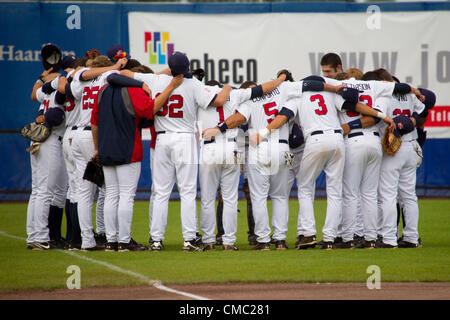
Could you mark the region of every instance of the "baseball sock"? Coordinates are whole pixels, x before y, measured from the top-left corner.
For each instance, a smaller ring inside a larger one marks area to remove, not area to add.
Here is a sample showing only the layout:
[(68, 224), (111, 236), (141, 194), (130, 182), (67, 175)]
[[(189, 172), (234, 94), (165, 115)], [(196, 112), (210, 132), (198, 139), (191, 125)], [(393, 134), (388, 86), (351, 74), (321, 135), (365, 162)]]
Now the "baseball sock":
[(48, 220), (49, 236), (50, 240), (58, 240), (56, 232), (57, 219), (56, 215), (57, 215), (56, 211), (57, 207), (55, 206), (50, 206), (49, 211)]
[(219, 198), (216, 214), (217, 228), (217, 236), (221, 237), (224, 233), (223, 224), (223, 200), (221, 194), (221, 192)]
[(63, 216), (64, 208), (55, 207), (55, 236), (57, 240), (61, 239), (62, 237), (61, 232), (62, 220)]
[(65, 207), (66, 221), (66, 239), (67, 241), (71, 241), (72, 239), (72, 226), (71, 215), (72, 207), (71, 203), (69, 199), (66, 199)]
[(79, 223), (77, 207), (77, 203), (72, 203), (72, 212), (71, 216), (72, 220), (72, 242), (75, 244), (81, 244), (82, 240), (81, 239), (81, 231)]

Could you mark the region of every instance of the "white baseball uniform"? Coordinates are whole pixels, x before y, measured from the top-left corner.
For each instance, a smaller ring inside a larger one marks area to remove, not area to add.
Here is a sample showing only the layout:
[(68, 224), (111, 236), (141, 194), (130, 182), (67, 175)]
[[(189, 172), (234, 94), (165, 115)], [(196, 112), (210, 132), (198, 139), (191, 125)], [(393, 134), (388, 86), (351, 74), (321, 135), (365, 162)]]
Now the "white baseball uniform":
[(296, 99), (287, 103), (286, 107), (292, 110), (302, 128), (305, 139), (305, 145), (297, 179), (299, 185), (298, 196), (300, 208), (298, 218), (297, 235), (311, 236), (316, 235), (316, 230), (313, 204), (315, 181), (323, 169), (326, 175), (327, 209), (325, 224), (323, 228), (323, 242), (333, 242), (337, 234), (337, 228), (341, 214), (342, 192), (342, 176), (344, 167), (345, 151), (342, 133), (337, 113), (341, 110), (344, 100), (338, 95), (327, 92), (305, 92), (300, 99)]
[[(372, 241), (376, 240), (376, 230), (377, 200), (379, 173), (382, 155), (382, 151), (378, 129), (378, 125), (366, 128), (354, 129), (344, 138), (346, 151), (346, 155), (343, 178), (343, 204), (340, 236), (342, 236), (344, 242), (353, 240), (354, 235), (364, 236), (366, 241)], [(370, 107), (374, 107), (374, 101), (379, 97), (392, 97), (395, 84), (390, 82), (372, 81), (364, 81), (352, 79), (342, 81), (342, 83), (348, 87), (354, 88), (359, 90), (359, 101)], [(341, 125), (362, 117), (360, 113), (344, 110), (338, 113)]]
[[(64, 133), (64, 120), (59, 126), (53, 127), (51, 135), (41, 144), (38, 152), (30, 157), (32, 169), (32, 192), (29, 202), (27, 212), (27, 223), (28, 243), (37, 242), (46, 242), (50, 240), (48, 224), (49, 210), (51, 205), (63, 208), (66, 200), (67, 175), (62, 153), (62, 137)], [(36, 93), (37, 100), (41, 103), (40, 108), (44, 113), (51, 108), (58, 108), (63, 109), (61, 105), (57, 104), (55, 101), (56, 90), (51, 94), (45, 94), (40, 87)]]
[[(270, 196), (272, 203), (272, 222), (273, 232), (272, 239), (281, 241), (286, 240), (289, 212), (289, 187), (287, 183), (289, 174), (289, 165), (286, 159), (290, 157), (288, 140), (289, 136), (289, 124), (286, 123), (278, 129), (273, 131), (269, 137), (261, 142), (257, 147), (249, 146), (248, 169), (247, 174), (252, 204), (252, 209), (255, 222), (255, 234), (259, 243), (269, 243), (271, 230), (269, 223), (269, 216), (267, 206), (267, 197)], [(261, 97), (255, 98), (240, 105), (237, 110), (245, 117), (249, 125), (249, 135), (251, 136), (267, 126), (277, 115), (288, 100), (302, 95), (302, 82), (283, 82), (273, 91)]]
[[(76, 72), (71, 83), (71, 90), (75, 100), (75, 108), (79, 109), (79, 116), (78, 120), (72, 128), (76, 130), (72, 142), (72, 151), (75, 159), (78, 182), (78, 210), (82, 239), (82, 248), (93, 248), (96, 244), (93, 230), (92, 217), (92, 209), (96, 188), (95, 184), (82, 178), (88, 161), (92, 158), (94, 151), (94, 145), (90, 126), (91, 112), (95, 101), (98, 97), (100, 90), (106, 83), (107, 76), (118, 71), (108, 71), (90, 81), (80, 81), (80, 75), (88, 68), (84, 68)], [(103, 230), (96, 229), (104, 232), (104, 223), (103, 210), (97, 210), (96, 214), (97, 228), (103, 225)], [(104, 198), (104, 188), (100, 188), (98, 202)]]
[[(194, 133), (198, 107), (205, 108), (209, 106), (215, 96), (215, 92), (207, 88), (195, 78), (185, 78), (180, 86), (173, 91), (166, 104), (156, 115), (154, 123), (157, 134), (152, 176), (152, 181), (154, 188), (150, 234), (153, 241), (163, 241), (167, 223), (168, 203), (174, 184), (177, 183), (181, 201), (181, 218), (183, 239), (187, 242), (194, 240), (196, 236), (197, 226), (196, 201), (197, 187), (198, 155), (197, 144)], [(165, 75), (145, 74), (135, 73), (134, 78), (145, 82), (152, 91), (153, 99), (169, 85), (172, 77)]]
[[(402, 143), (400, 148), (393, 157), (383, 153), (380, 175), (380, 179), (378, 192), (382, 223), (381, 228), (381, 234), (383, 238), (383, 243), (391, 245), (397, 246), (397, 212), (396, 208), (397, 196), (401, 199), (405, 221), (405, 227), (403, 230), (403, 240), (414, 244), (418, 244), (418, 225), (419, 211), (415, 189), (416, 181), (416, 170), (420, 166), (422, 159), (422, 151), (417, 141), (417, 131), (415, 128), (413, 131), (402, 136)], [(418, 100), (416, 96), (412, 94), (400, 95), (397, 94), (390, 98), (378, 98), (375, 103), (376, 107), (381, 109), (385, 114), (393, 118), (401, 114), (405, 115), (409, 117), (415, 112), (422, 113), (425, 107), (423, 103)], [(379, 131), (384, 133), (384, 125)]]
[[(228, 245), (233, 245), (236, 240), (238, 191), (240, 172), (240, 166), (236, 141), (238, 132), (238, 128), (227, 130), (224, 135), (217, 135), (214, 140), (208, 141), (202, 141), (200, 152), (200, 166), (199, 177), (201, 193), (201, 217), (200, 221), (201, 229), (203, 233), (202, 242), (206, 244), (215, 242), (215, 228), (216, 224), (215, 211), (215, 202), (217, 190), (220, 184), (223, 202), (223, 223), (224, 233), (222, 237), (223, 244)], [(221, 107), (211, 107), (204, 109), (198, 109), (198, 121), (199, 133), (205, 129), (213, 127), (223, 122), (236, 111), (236, 107), (251, 97), (252, 89), (237, 89), (231, 91), (228, 101)], [(217, 86), (210, 88), (218, 93), (221, 89)]]

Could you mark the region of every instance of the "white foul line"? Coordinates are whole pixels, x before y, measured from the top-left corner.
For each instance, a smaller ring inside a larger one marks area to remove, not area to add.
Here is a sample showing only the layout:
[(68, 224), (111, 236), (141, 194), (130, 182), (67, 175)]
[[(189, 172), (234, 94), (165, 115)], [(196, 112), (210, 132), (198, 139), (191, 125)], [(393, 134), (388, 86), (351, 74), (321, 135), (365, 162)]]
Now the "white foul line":
[[(61, 252), (89, 262), (101, 265), (111, 270), (124, 274), (131, 276), (160, 290), (176, 294), (185, 296), (197, 300), (209, 300), (208, 298), (169, 288), (163, 285), (160, 280), (153, 280), (141, 274), (128, 270), (119, 267), (104, 261), (98, 260), (82, 255), (76, 253), (72, 251), (56, 250)], [(22, 237), (15, 236), (7, 233), (3, 231), (0, 231), (0, 235), (11, 238), (19, 240), (26, 241), (26, 239)]]

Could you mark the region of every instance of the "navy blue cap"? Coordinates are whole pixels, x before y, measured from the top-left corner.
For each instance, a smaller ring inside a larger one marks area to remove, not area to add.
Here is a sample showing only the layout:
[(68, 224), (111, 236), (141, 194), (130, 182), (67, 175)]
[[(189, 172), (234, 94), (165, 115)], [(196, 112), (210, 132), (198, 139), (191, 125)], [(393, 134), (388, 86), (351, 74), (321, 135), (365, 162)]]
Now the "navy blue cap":
[(72, 64), (72, 63), (76, 61), (76, 57), (73, 55), (66, 55), (62, 60), (61, 67), (63, 70), (69, 68)]
[(49, 125), (53, 127), (58, 126), (64, 121), (65, 115), (63, 110), (59, 108), (50, 108), (45, 112), (44, 117), (45, 115), (45, 120)]
[(419, 88), (418, 89), (421, 93), (421, 94), (425, 96), (425, 101), (423, 102), (427, 110), (433, 108), (436, 102), (436, 95), (431, 91), (427, 89)]
[(111, 45), (107, 50), (106, 54), (110, 59), (114, 63), (121, 58), (125, 58), (130, 59), (131, 57), (130, 55), (125, 52), (122, 45), (118, 44), (113, 44), (115, 45)]
[(169, 58), (168, 64), (172, 74), (174, 76), (180, 75), (178, 74), (183, 74), (184, 77), (188, 78), (192, 78), (192, 74), (190, 73), (189, 72), (189, 67), (190, 63), (188, 58), (185, 53), (180, 52), (176, 52), (171, 56)]
[(396, 77), (392, 75), (393, 80), (398, 83), (400, 83), (400, 80)]

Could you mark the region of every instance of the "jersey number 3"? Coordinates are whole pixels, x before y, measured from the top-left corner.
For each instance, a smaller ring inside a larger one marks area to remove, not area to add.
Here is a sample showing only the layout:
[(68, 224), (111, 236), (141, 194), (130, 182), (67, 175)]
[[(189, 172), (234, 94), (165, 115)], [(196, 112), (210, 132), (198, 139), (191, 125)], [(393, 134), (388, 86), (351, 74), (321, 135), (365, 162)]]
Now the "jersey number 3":
[(328, 111), (327, 108), (326, 104), (325, 104), (323, 96), (319, 94), (315, 95), (313, 95), (310, 97), (310, 101), (313, 102), (317, 100), (318, 100), (318, 104), (319, 108), (315, 109), (315, 113), (318, 115), (326, 115)]
[[(169, 115), (170, 118), (183, 118), (183, 112), (184, 111), (180, 110), (183, 106), (183, 97), (180, 95), (171, 95), (162, 108), (155, 114), (162, 117)], [(157, 97), (160, 93), (159, 93), (155, 96)]]

